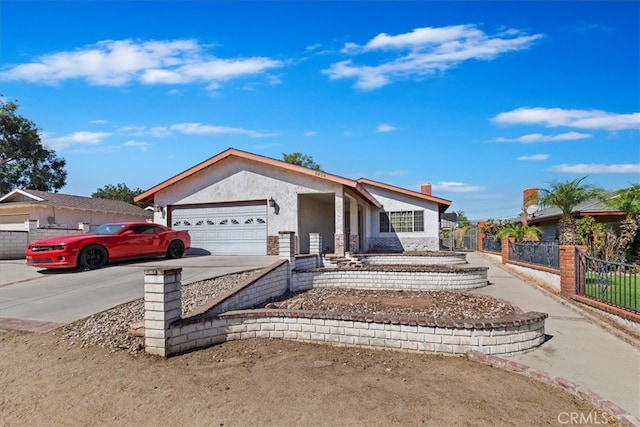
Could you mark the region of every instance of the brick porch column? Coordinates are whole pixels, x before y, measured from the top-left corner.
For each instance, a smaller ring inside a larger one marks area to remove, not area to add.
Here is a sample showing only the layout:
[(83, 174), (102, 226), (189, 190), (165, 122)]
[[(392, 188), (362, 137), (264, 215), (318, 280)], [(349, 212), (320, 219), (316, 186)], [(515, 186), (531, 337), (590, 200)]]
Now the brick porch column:
[(296, 261), (295, 254), (295, 232), (291, 231), (280, 231), (279, 234), (279, 259), (285, 259), (288, 261), (289, 267), (287, 275), (287, 289), (290, 290), (292, 289), (292, 272), (295, 268)]
[(145, 336), (145, 352), (165, 357), (170, 354), (170, 333), (169, 326), (175, 321), (180, 319), (182, 314), (181, 293), (181, 268), (145, 269), (144, 286), (144, 297), (145, 309), (144, 314)]

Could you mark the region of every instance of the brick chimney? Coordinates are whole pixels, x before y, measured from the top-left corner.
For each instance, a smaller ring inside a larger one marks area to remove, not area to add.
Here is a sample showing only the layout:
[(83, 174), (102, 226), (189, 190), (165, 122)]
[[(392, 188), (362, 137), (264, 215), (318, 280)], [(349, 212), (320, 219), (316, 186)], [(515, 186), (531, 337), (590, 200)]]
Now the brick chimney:
[(526, 225), (531, 215), (527, 211), (529, 207), (538, 203), (538, 188), (528, 188), (523, 191), (523, 221), (525, 225)]
[(432, 186), (430, 183), (426, 183), (421, 185), (421, 190), (419, 191), (423, 194), (431, 196), (432, 194)]

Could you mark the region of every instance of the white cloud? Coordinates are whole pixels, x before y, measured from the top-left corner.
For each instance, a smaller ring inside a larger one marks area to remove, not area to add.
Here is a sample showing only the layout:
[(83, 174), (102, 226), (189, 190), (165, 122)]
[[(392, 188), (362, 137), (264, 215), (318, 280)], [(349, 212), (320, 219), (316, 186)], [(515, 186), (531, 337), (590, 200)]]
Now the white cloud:
[(151, 41), (143, 42), (131, 40), (107, 40), (72, 51), (53, 53), (36, 58), (33, 62), (9, 67), (2, 73), (2, 79), (25, 81), (33, 83), (58, 84), (63, 81), (73, 79), (81, 79), (93, 85), (120, 86), (136, 83), (151, 85), (160, 84), (182, 85), (197, 83), (216, 89), (221, 82), (242, 77), (262, 74), (269, 70), (282, 67), (283, 62), (264, 57), (224, 59), (215, 57), (208, 52), (209, 47), (192, 40)]
[(317, 135), (318, 133), (315, 131), (308, 131), (303, 133), (303, 136), (308, 137), (312, 137)]
[(350, 59), (335, 63), (323, 71), (331, 79), (355, 78), (357, 89), (372, 90), (390, 84), (392, 80), (421, 79), (456, 66), (467, 60), (491, 60), (505, 53), (529, 48), (537, 40), (543, 37), (543, 34), (528, 35), (518, 30), (509, 30), (489, 36), (475, 25), (458, 25), (437, 28), (430, 27), (418, 28), (408, 33), (393, 35), (382, 33), (376, 36), (364, 45), (347, 43), (342, 51), (346, 54), (359, 54), (381, 52), (388, 58), (390, 54), (392, 59), (372, 65), (357, 65)]
[(378, 175), (381, 175), (394, 177), (407, 176), (408, 172), (405, 170), (395, 169), (397, 170), (385, 171), (379, 171), (374, 174)]
[(377, 126), (377, 132), (384, 133), (393, 131), (397, 130), (397, 128), (389, 124), (379, 124), (381, 125)]
[(586, 174), (636, 174), (640, 173), (640, 163), (634, 164), (613, 164), (609, 165), (601, 164), (595, 164), (576, 164), (575, 165), (563, 164), (552, 167), (550, 170), (556, 172)]
[(183, 95), (182, 91), (176, 89), (172, 89), (167, 92), (167, 93), (172, 96), (183, 96)]
[(42, 141), (44, 145), (52, 148), (55, 150), (62, 150), (69, 147), (77, 145), (99, 145), (103, 139), (112, 135), (112, 133), (102, 132), (94, 132), (78, 131), (80, 132), (75, 132), (69, 135), (59, 137), (51, 138), (46, 134), (42, 135)]
[(319, 50), (322, 46), (321, 44), (317, 43), (315, 44), (313, 44), (306, 47), (305, 50), (306, 52), (310, 52)]
[(589, 134), (576, 132), (568, 132), (554, 135), (545, 135), (538, 133), (524, 135), (517, 138), (504, 138), (500, 137), (493, 140), (496, 142), (513, 142), (527, 144), (531, 143), (546, 142), (569, 141), (587, 139), (593, 136)]
[(88, 123), (93, 124), (107, 124), (108, 122), (107, 120), (99, 119), (95, 120), (92, 120)]
[(550, 157), (549, 156), (548, 154), (534, 154), (536, 155), (525, 156), (521, 156), (517, 158), (517, 160), (524, 161), (539, 161), (546, 160)]
[(131, 140), (126, 142), (123, 145), (127, 147), (133, 147), (138, 148), (142, 151), (147, 151), (148, 148), (151, 144), (147, 142), (142, 142)]
[(254, 138), (268, 137), (277, 136), (277, 133), (270, 133), (260, 132), (239, 128), (224, 126), (207, 125), (199, 123), (182, 123), (170, 126), (170, 130), (183, 134), (194, 135), (242, 135)]
[(442, 192), (461, 193), (483, 191), (487, 189), (485, 187), (477, 186), (459, 182), (448, 182), (440, 182), (432, 185), (432, 190), (435, 191)]
[(160, 126), (153, 127), (149, 128), (150, 127), (132, 125), (128, 125), (120, 128), (118, 130), (119, 133), (130, 136), (141, 136), (166, 137), (171, 135), (172, 133), (168, 128)]
[(569, 127), (581, 129), (602, 129), (612, 131), (628, 129), (640, 129), (640, 113), (621, 114), (611, 113), (599, 110), (579, 110), (575, 109), (567, 110), (559, 108), (533, 108), (523, 107), (508, 112), (504, 112), (497, 115), (491, 120), (495, 123), (502, 125), (540, 125), (548, 127)]

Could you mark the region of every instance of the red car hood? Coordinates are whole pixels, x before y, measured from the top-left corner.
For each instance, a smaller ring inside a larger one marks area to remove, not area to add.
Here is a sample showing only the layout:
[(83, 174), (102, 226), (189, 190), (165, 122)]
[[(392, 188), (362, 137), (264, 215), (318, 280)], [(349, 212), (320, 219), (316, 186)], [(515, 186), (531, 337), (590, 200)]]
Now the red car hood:
[(29, 246), (43, 246), (54, 245), (67, 244), (83, 240), (91, 236), (96, 236), (89, 233), (83, 234), (78, 234), (59, 236), (38, 240), (30, 243)]

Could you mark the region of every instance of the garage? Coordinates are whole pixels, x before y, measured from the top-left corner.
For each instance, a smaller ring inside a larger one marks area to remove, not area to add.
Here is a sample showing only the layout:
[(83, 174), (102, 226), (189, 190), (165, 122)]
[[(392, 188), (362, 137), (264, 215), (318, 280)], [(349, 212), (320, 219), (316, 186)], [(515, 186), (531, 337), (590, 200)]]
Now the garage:
[(267, 255), (267, 210), (266, 201), (259, 202), (208, 205), (190, 206), (173, 206), (170, 211), (171, 227), (177, 230), (188, 230), (191, 237), (192, 254), (239, 255)]

